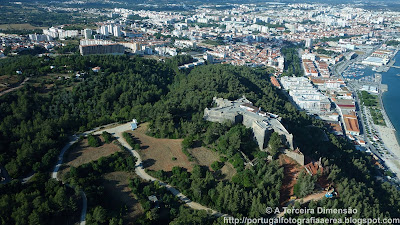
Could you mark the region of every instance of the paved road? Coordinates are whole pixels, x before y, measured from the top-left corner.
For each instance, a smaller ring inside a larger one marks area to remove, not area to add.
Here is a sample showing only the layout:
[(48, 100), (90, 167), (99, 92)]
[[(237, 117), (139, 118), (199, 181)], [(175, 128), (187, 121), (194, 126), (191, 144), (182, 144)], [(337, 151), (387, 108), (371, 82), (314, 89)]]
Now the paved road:
[(57, 177), (58, 173), (58, 172), (63, 162), (63, 158), (65, 153), (72, 145), (78, 141), (79, 137), (76, 135), (75, 135), (71, 137), (69, 142), (63, 147), (58, 157), (58, 160), (53, 170), (52, 175), (51, 177), (57, 180), (61, 180)]
[(160, 185), (166, 187), (172, 194), (176, 196), (187, 205), (192, 208), (196, 210), (206, 210), (212, 215), (219, 217), (230, 217), (229, 215), (220, 213), (220, 212), (214, 210), (200, 204), (192, 201), (178, 190), (170, 185), (159, 180), (147, 174), (143, 167), (141, 158), (137, 151), (133, 150), (132, 148), (125, 140), (122, 136), (123, 132), (131, 129), (130, 122), (113, 128), (106, 129), (98, 131), (93, 134), (99, 134), (104, 131), (108, 132), (115, 136), (120, 143), (126, 148), (127, 148), (134, 157), (137, 158), (135, 171), (138, 176), (145, 180), (150, 181), (158, 181)]
[[(3, 174), (7, 174), (5, 176), (6, 179), (5, 180), (0, 182), (0, 184), (5, 184), (11, 182), (13, 180), (8, 174), (7, 170), (5, 168), (1, 168), (3, 173)], [(27, 175), (26, 177), (18, 179), (22, 184), (24, 184), (28, 182), (35, 174), (33, 170), (32, 172)]]
[(82, 210), (80, 220), (80, 225), (84, 225), (86, 224), (86, 220), (87, 204), (87, 198), (85, 193), (84, 193), (81, 189), (80, 194), (82, 197), (83, 202), (82, 203)]
[[(63, 158), (65, 153), (72, 145), (78, 141), (81, 136), (87, 136), (87, 135), (96, 131), (102, 128), (103, 127), (97, 127), (93, 129), (80, 134), (71, 136), (69, 141), (62, 149), (58, 157), (58, 160), (53, 170), (52, 175), (51, 177), (57, 180), (61, 180), (58, 177), (58, 173), (61, 166), (63, 162)], [(85, 225), (86, 223), (87, 205), (87, 201), (86, 194), (81, 190), (80, 189), (80, 194), (82, 198), (82, 208), (80, 220), (80, 225)], [(74, 189), (73, 185), (65, 184), (69, 187)], [(114, 122), (113, 124), (105, 125), (108, 126), (115, 124)]]
[[(60, 168), (63, 162), (63, 158), (66, 151), (75, 143), (79, 140), (79, 136), (75, 135), (73, 135), (70, 139), (70, 141), (65, 145), (61, 151), (59, 157), (58, 155), (58, 160), (55, 167), (54, 168), (51, 177), (59, 181), (58, 174)], [(82, 208), (80, 220), (80, 225), (85, 225), (86, 223), (87, 203), (87, 199), (85, 193), (81, 190), (80, 189), (80, 194), (82, 198)], [(74, 189), (74, 186), (67, 184), (65, 184), (69, 187)], [(85, 134), (84, 132), (83, 135)]]

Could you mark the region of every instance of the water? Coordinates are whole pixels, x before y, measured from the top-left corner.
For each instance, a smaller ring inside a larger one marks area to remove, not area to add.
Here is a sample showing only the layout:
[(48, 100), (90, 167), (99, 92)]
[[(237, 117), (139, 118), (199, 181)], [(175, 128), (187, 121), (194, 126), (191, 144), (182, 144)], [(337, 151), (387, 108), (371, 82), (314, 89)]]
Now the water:
[[(391, 67), (388, 72), (382, 74), (382, 83), (388, 85), (388, 91), (384, 93), (382, 98), (383, 102), (386, 112), (390, 119), (397, 132), (397, 139), (400, 140), (399, 136), (400, 130), (400, 69)], [(400, 66), (400, 51), (395, 57), (396, 63), (393, 65)]]
[[(387, 72), (380, 73), (382, 76), (382, 83), (388, 85), (388, 91), (384, 93), (382, 99), (384, 106), (386, 112), (396, 130), (397, 139), (400, 140), (400, 69), (391, 67)], [(373, 71), (372, 67), (368, 66), (364, 68), (359, 68), (354, 64), (352, 68), (350, 65), (343, 74), (347, 78), (359, 80), (370, 81), (374, 81), (374, 76), (377, 72)], [(400, 67), (400, 51), (395, 57), (395, 65)], [(354, 76), (352, 75), (356, 72)]]

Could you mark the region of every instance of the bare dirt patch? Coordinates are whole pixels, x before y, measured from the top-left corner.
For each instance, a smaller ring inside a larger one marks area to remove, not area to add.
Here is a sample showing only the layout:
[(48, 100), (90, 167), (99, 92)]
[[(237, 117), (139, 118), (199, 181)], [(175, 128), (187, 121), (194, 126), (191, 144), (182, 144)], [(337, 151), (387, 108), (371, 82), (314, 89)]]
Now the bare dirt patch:
[(225, 175), (224, 179), (229, 180), (231, 180), (233, 176), (237, 173), (236, 170), (231, 163), (227, 162), (225, 162), (225, 165), (221, 168), (221, 172), (224, 176)]
[(212, 151), (204, 147), (196, 147), (198, 148), (188, 149), (188, 151), (194, 158), (194, 162), (195, 162), (200, 165), (209, 167), (210, 170), (212, 170), (211, 168), (211, 164), (215, 161), (219, 160), (219, 156), (218, 153)]
[[(211, 164), (215, 161), (219, 161), (219, 155), (218, 153), (204, 147), (196, 147), (198, 148), (188, 149), (189, 153), (194, 157), (194, 162), (199, 165), (203, 166), (207, 166), (212, 172)], [(224, 176), (223, 175), (224, 179), (230, 179), (236, 174), (236, 170), (234, 168), (229, 162), (225, 162), (225, 165), (221, 168), (221, 172)]]
[[(181, 143), (183, 139), (160, 139), (148, 136), (146, 133), (149, 124), (145, 123), (140, 125), (135, 131), (129, 131), (137, 142), (141, 144), (141, 149), (138, 151), (142, 158), (144, 167), (148, 169), (156, 171), (158, 170), (171, 171), (174, 166), (177, 166), (185, 168), (190, 172), (195, 164), (208, 167), (211, 171), (211, 164), (215, 161), (219, 160), (219, 155), (218, 153), (204, 147), (199, 147), (191, 149), (188, 149), (189, 153), (193, 156), (194, 160), (193, 162), (189, 161), (186, 155), (182, 151)], [(226, 162), (224, 166), (221, 170), (224, 179), (231, 179), (236, 173), (236, 171), (230, 163)]]
[(103, 182), (105, 197), (107, 200), (107, 204), (110, 204), (110, 207), (117, 209), (127, 207), (126, 221), (131, 221), (127, 224), (133, 224), (133, 219), (144, 213), (143, 212), (143, 209), (138, 201), (133, 194), (129, 186), (129, 180), (137, 176), (133, 173), (119, 171), (115, 172), (108, 173), (103, 176)]
[[(185, 168), (191, 171), (193, 167), (191, 163), (186, 156), (182, 151), (181, 145), (182, 139), (160, 139), (148, 136), (146, 133), (149, 124), (146, 123), (138, 125), (140, 126), (134, 131), (129, 131), (140, 144), (142, 148), (138, 151), (141, 156), (143, 161), (143, 165), (145, 168), (157, 171), (158, 170), (171, 171), (174, 166), (177, 166)], [(177, 160), (173, 160), (174, 157)]]
[(290, 199), (291, 196), (293, 196), (293, 188), (297, 181), (297, 177), (302, 169), (301, 164), (300, 166), (297, 162), (290, 158), (285, 155), (280, 155), (279, 157), (280, 165), (284, 167), (284, 177), (283, 182), (281, 187), (280, 198), (280, 202), (282, 206), (286, 204)]
[(118, 146), (112, 143), (108, 144), (104, 143), (104, 139), (100, 136), (99, 136), (103, 144), (98, 147), (90, 147), (86, 138), (79, 142), (78, 145), (68, 150), (64, 158), (64, 162), (61, 168), (60, 173), (60, 178), (64, 176), (66, 172), (68, 172), (71, 166), (77, 167), (86, 163), (97, 160), (102, 157), (110, 155), (121, 150)]

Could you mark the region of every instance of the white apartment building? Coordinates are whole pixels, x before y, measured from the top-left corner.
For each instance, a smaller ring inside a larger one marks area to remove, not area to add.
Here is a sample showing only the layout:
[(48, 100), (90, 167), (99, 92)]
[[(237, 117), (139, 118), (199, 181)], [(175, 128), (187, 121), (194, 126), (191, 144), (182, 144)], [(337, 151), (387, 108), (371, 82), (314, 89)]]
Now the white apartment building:
[(305, 77), (282, 77), (280, 81), (284, 89), (288, 91), (293, 100), (298, 106), (300, 108), (312, 113), (325, 112), (331, 110), (331, 103), (328, 97), (320, 92), (311, 84), (310, 80)]

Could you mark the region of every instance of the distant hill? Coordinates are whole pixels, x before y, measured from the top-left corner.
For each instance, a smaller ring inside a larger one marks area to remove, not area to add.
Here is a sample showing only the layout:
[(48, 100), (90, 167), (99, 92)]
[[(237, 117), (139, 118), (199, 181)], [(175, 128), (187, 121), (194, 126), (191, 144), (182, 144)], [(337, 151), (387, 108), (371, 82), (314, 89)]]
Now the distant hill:
[[(365, 1), (357, 0), (200, 0), (147, 0), (115, 0), (111, 2), (103, 2), (95, 0), (80, 0), (84, 3), (73, 3), (69, 0), (61, 0), (57, 1), (52, 1), (52, 5), (67, 5), (70, 7), (83, 7), (106, 8), (120, 7), (141, 10), (139, 9), (160, 10), (183, 11), (191, 10), (193, 6), (208, 4), (222, 5), (229, 4), (248, 4), (250, 3), (263, 5), (273, 3), (324, 3), (332, 5), (343, 4), (355, 4), (360, 7), (367, 9), (375, 9), (379, 10), (386, 9), (400, 11), (400, 4), (398, 0), (369, 0)], [(0, 0), (0, 2), (8, 3), (19, 2), (34, 4), (31, 0), (14, 0), (10, 1)], [(37, 3), (48, 3), (48, 0), (36, 0)]]

